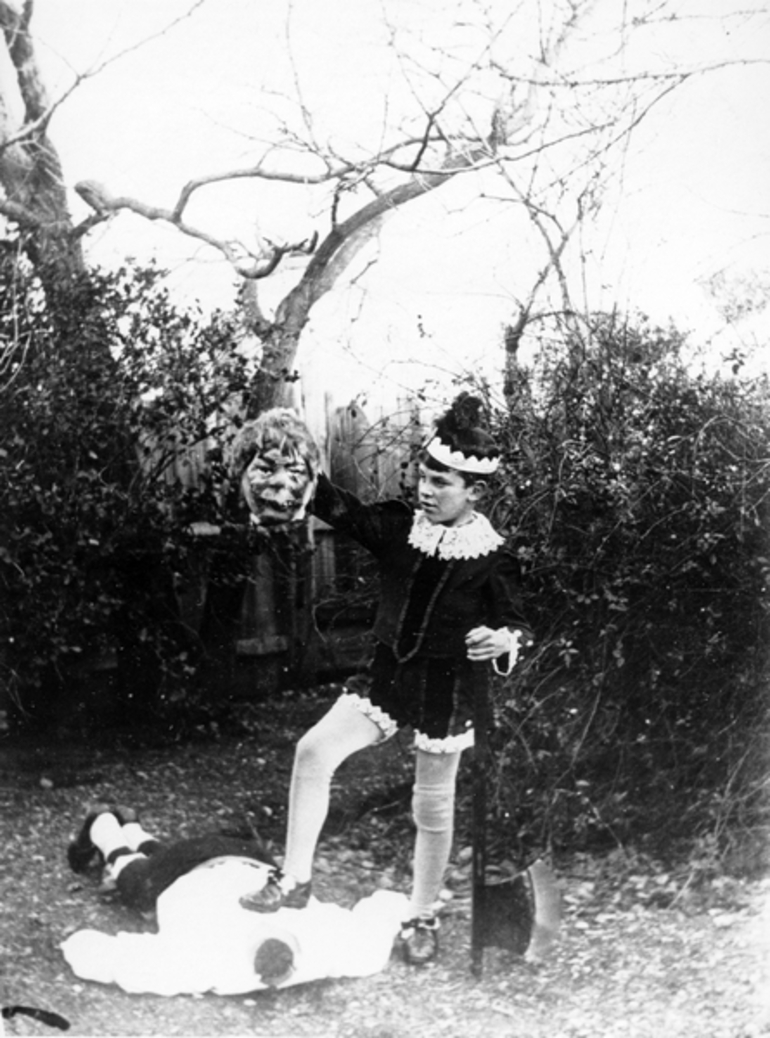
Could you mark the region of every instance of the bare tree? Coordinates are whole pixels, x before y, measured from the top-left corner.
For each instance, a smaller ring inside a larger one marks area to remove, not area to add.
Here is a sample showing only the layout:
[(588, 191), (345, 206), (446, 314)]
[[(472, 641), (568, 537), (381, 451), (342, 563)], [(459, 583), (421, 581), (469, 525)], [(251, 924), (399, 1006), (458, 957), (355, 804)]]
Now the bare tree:
[[(82, 238), (91, 228), (125, 210), (166, 224), (220, 252), (244, 281), (244, 311), (264, 350), (252, 406), (256, 412), (281, 400), (300, 337), (314, 305), (332, 289), (389, 215), (462, 176), (479, 176), (487, 190), (494, 176), (501, 202), (523, 208), (540, 237), (545, 255), (511, 325), (511, 345), (535, 315), (535, 301), (548, 280), (556, 277), (564, 313), (571, 307), (562, 260), (575, 229), (598, 207), (611, 156), (622, 149), (636, 126), (674, 89), (706, 68), (667, 67), (644, 52), (644, 36), (678, 25), (674, 0), (635, 0), (612, 11), (593, 0), (562, 0), (514, 5), (465, 0), (439, 35), (415, 18), (402, 22), (406, 7), (397, 0), (382, 0), (382, 30), (388, 34), (390, 66), (398, 72), (398, 97), (384, 104), (375, 139), (344, 148), (322, 133), (298, 63), (292, 66), (293, 97), (282, 96), (274, 137), (264, 144), (254, 140), (254, 161), (243, 167), (196, 177), (181, 185), (173, 207), (159, 207), (141, 199), (116, 195), (95, 181), (80, 182), (75, 189), (91, 210), (85, 222), (72, 225), (57, 157), (45, 133), (57, 104), (45, 97), (29, 29), (34, 0), (0, 0), (0, 21), (24, 110), (15, 126), (7, 103), (0, 111), (0, 180), (6, 192), (0, 210), (24, 232), (29, 255), (50, 273), (51, 286), (66, 286), (72, 273), (82, 270)], [(214, 185), (246, 179), (317, 191), (325, 209), (322, 227), (309, 225), (301, 239), (276, 242), (261, 237), (256, 247), (223, 238), (187, 218), (189, 203)], [(295, 282), (271, 314), (264, 313), (257, 288), (289, 256), (307, 257)], [(291, 54), (291, 0), (287, 0), (287, 50)]]
[[(103, 62), (86, 73), (76, 76), (68, 89), (55, 99), (51, 98), (42, 74), (31, 26), (35, 0), (0, 0), (0, 26), (5, 48), (0, 57), (0, 212), (18, 232), (21, 248), (36, 270), (48, 299), (53, 303), (70, 298), (70, 306), (53, 306), (52, 311), (60, 322), (70, 319), (83, 323), (87, 316), (71, 297), (77, 293), (79, 303), (85, 303), (81, 291), (87, 282), (87, 268), (83, 248), (84, 236), (104, 218), (96, 211), (78, 224), (72, 219), (60, 157), (48, 134), (49, 125), (57, 110), (84, 80), (99, 73), (108, 62)], [(205, 0), (197, 0), (190, 7), (194, 12)]]

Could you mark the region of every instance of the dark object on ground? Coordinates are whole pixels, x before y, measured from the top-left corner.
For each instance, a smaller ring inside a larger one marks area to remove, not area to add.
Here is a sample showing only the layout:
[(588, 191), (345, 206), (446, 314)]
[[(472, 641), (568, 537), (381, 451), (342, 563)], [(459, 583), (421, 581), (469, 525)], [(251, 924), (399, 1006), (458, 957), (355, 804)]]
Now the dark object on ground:
[(542, 956), (557, 937), (560, 920), (560, 897), (554, 876), (544, 863), (538, 860), (512, 878), (498, 883), (488, 883), (486, 872), (486, 788), (485, 773), (488, 756), (487, 734), (490, 721), (487, 671), (478, 663), (474, 670), (473, 818), (471, 968), (475, 976), (480, 977), (483, 969), (483, 950), (487, 945), (505, 948), (519, 955)]
[(474, 888), (473, 931), (474, 971), (480, 972), (483, 947), (497, 947), (509, 950), (518, 955), (542, 956), (556, 938), (560, 922), (560, 897), (553, 874), (543, 862), (538, 860), (513, 878), (495, 883), (484, 883), (482, 888)]
[(2, 1007), (1, 1015), (5, 1019), (9, 1019), (16, 1015), (26, 1015), (47, 1025), (53, 1027), (63, 1030), (68, 1030), (71, 1024), (62, 1016), (54, 1012), (37, 1008), (17, 1005)]

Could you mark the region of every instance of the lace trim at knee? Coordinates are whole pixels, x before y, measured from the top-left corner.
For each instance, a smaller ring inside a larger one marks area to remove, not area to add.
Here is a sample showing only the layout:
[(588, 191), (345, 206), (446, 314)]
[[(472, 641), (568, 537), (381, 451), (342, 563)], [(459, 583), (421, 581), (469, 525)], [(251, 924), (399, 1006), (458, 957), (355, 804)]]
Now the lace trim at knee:
[(429, 753), (439, 754), (459, 752), (474, 745), (474, 730), (470, 728), (460, 734), (441, 738), (431, 738), (419, 731), (415, 731), (415, 746), (419, 749)]
[(376, 725), (383, 734), (384, 738), (389, 738), (395, 734), (398, 729), (398, 724), (388, 713), (372, 703), (368, 698), (352, 692), (344, 692), (340, 698), (345, 699), (352, 703)]

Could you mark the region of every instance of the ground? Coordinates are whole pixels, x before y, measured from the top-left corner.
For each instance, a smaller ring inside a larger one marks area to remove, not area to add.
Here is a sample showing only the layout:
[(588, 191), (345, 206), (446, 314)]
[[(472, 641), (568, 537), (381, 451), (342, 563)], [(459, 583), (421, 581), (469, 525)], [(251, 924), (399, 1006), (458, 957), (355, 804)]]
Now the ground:
[[(72, 1035), (250, 1035), (254, 1038), (402, 1038), (452, 1036), (467, 1038), (610, 1038), (749, 1038), (770, 1033), (770, 879), (721, 876), (697, 887), (686, 867), (674, 872), (629, 846), (598, 855), (572, 853), (553, 863), (563, 895), (563, 925), (559, 941), (542, 962), (528, 962), (500, 949), (487, 948), (480, 979), (469, 969), (469, 837), (461, 823), (448, 877), (439, 962), (419, 971), (406, 966), (394, 955), (387, 970), (373, 978), (327, 981), (284, 990), (235, 997), (139, 996), (77, 979), (64, 962), (58, 944), (73, 931), (87, 926), (111, 932), (152, 928), (98, 891), (95, 881), (69, 872), (63, 853), (90, 802), (110, 800), (140, 808), (145, 827), (167, 838), (249, 822), (280, 848), (292, 747), (298, 733), (327, 706), (322, 695), (284, 699), (252, 711), (240, 731), (217, 732), (215, 726), (181, 743), (92, 739), (90, 745), (0, 742), (0, 805), (3, 849), (0, 864), (0, 1003), (52, 1009), (70, 1021)], [(337, 776), (334, 812), (319, 850), (316, 885), (317, 896), (349, 905), (380, 885), (408, 890), (410, 750), (406, 742), (394, 743), (350, 761)], [(5, 1021), (6, 1034), (57, 1034), (45, 1025), (17, 1015)]]

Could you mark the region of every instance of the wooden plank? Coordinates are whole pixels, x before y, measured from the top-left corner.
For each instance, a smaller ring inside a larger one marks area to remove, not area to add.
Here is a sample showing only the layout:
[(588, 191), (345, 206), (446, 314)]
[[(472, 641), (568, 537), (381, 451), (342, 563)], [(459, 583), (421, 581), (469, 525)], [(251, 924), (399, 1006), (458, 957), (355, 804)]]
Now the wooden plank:
[(286, 635), (272, 634), (266, 634), (261, 636), (241, 639), (236, 640), (236, 654), (240, 656), (253, 657), (271, 655), (288, 651), (290, 639)]

